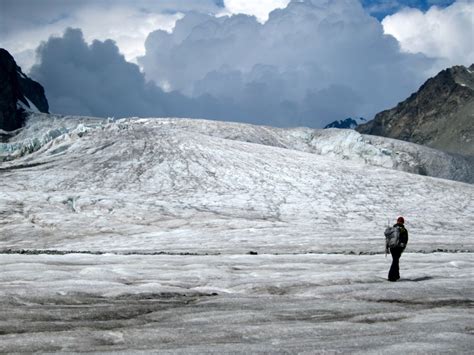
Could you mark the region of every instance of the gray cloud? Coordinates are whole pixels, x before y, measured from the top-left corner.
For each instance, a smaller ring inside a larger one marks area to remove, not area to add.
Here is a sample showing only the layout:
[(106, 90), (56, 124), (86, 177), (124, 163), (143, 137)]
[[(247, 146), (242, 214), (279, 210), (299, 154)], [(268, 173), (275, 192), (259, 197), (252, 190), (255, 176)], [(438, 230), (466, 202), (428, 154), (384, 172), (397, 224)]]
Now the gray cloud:
[(89, 45), (85, 42), (81, 29), (67, 29), (62, 37), (52, 37), (38, 48), (38, 55), (41, 59), (40, 63), (32, 67), (30, 74), (34, 79), (42, 83), (45, 88), (51, 112), (55, 113), (98, 116), (103, 117), (151, 116), (158, 117), (203, 117), (221, 119), (225, 119), (227, 110), (235, 108), (236, 115), (230, 115), (230, 119), (240, 117), (242, 111), (233, 102), (224, 99), (219, 101), (208, 95), (203, 95), (197, 98), (189, 98), (177, 92), (170, 92), (166, 93), (152, 82), (147, 82), (139, 68), (136, 64), (127, 62), (113, 41), (95, 41)]
[(197, 11), (207, 13), (216, 13), (223, 10), (223, 4), (215, 0), (162, 0), (158, 1), (142, 0), (83, 0), (79, 1), (49, 0), (0, 0), (0, 47), (5, 48), (13, 54), (19, 64), (27, 72), (35, 62), (34, 51), (42, 41), (47, 41), (50, 36), (59, 36), (68, 28), (81, 28), (87, 42), (90, 43), (95, 39), (101, 40), (114, 39), (127, 59), (132, 62), (138, 56), (144, 53), (144, 42), (147, 35), (156, 29), (171, 30), (174, 26), (175, 21), (188, 11)]
[(222, 17), (193, 12), (178, 21), (173, 32), (155, 31), (148, 36), (146, 43), (146, 55), (140, 58), (147, 80), (137, 66), (126, 61), (113, 41), (96, 41), (87, 46), (79, 30), (68, 30), (63, 37), (49, 39), (37, 50), (41, 62), (31, 70), (31, 75), (45, 86), (52, 112), (104, 116), (162, 116), (197, 117), (283, 126), (303, 126), (320, 127), (331, 121), (349, 116), (363, 116), (371, 119), (374, 113), (391, 106), (403, 99), (426, 79), (424, 72), (431, 67), (432, 61), (423, 56), (400, 52), (398, 43), (393, 37), (384, 35), (381, 24), (366, 13), (357, 0), (328, 1), (324, 0), (293, 1), (287, 8), (272, 12), (268, 21), (262, 25), (253, 17), (242, 15)]
[(173, 32), (155, 31), (148, 36), (146, 43), (146, 55), (138, 59), (148, 77), (163, 87), (178, 90), (192, 97), (208, 94), (219, 100), (224, 99), (232, 101), (244, 109), (239, 119), (281, 125), (296, 125), (321, 126), (330, 121), (352, 115), (369, 117), (403, 99), (420, 85), (432, 62), (423, 56), (404, 53), (400, 53), (398, 42), (392, 37), (384, 35), (382, 26), (377, 20), (367, 14), (359, 2), (354, 0), (329, 1), (323, 0), (292, 1), (286, 9), (274, 10), (265, 24), (258, 23), (255, 18), (242, 15), (218, 18), (208, 15), (192, 13), (177, 22)]
[(44, 85), (52, 112), (99, 116), (144, 115), (154, 114), (161, 115), (164, 111), (162, 104), (162, 91), (152, 84), (146, 83), (137, 65), (126, 62), (123, 56), (119, 52), (114, 42), (110, 41), (94, 41), (90, 46), (86, 44), (80, 30), (68, 29), (62, 38), (53, 38), (39, 47), (38, 52), (41, 58), (41, 63), (33, 67), (29, 74)]
[(67, 17), (74, 17), (78, 10), (89, 8), (108, 10), (119, 7), (128, 7), (139, 8), (146, 12), (165, 12), (169, 13), (195, 11), (207, 13), (218, 12), (223, 6), (222, 0), (162, 0), (158, 1), (142, 0), (83, 0), (79, 1), (51, 0), (2, 0), (0, 3), (0, 34), (5, 35), (9, 32), (13, 32), (29, 28), (36, 28), (42, 25), (47, 25), (61, 20)]

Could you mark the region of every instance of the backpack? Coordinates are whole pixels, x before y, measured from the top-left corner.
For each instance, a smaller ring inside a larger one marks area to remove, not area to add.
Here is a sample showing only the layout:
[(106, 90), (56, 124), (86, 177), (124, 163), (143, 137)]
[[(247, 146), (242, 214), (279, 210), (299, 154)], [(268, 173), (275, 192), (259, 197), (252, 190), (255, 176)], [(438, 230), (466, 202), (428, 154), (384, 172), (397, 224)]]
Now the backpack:
[(400, 243), (400, 227), (396, 226), (392, 227), (387, 227), (384, 233), (386, 240), (386, 245), (389, 249), (390, 248), (398, 247)]

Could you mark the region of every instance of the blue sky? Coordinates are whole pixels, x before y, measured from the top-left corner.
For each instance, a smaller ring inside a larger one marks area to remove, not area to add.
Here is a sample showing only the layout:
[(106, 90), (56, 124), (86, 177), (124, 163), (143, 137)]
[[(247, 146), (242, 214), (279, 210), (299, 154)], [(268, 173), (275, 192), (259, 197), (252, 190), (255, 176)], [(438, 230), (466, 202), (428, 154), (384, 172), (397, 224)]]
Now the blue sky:
[(429, 9), (433, 5), (440, 7), (445, 7), (451, 5), (455, 0), (361, 0), (362, 5), (374, 16), (380, 20), (382, 20), (385, 16), (390, 15), (398, 11), (404, 7), (408, 7), (415, 8), (425, 11)]

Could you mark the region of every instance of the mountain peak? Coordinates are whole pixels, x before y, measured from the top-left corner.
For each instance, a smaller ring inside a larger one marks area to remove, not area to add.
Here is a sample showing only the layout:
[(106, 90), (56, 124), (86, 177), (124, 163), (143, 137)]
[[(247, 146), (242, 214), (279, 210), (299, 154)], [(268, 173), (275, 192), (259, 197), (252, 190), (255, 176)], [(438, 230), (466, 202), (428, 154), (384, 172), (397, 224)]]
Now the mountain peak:
[(373, 120), (356, 128), (361, 133), (390, 137), (424, 145), (434, 148), (468, 156), (474, 156), (474, 109), (474, 64), (468, 68), (461, 66), (456, 66), (443, 70), (434, 77), (427, 80), (418, 91), (392, 109), (386, 110), (377, 114)]
[(324, 127), (324, 129), (332, 128), (345, 129), (355, 129), (359, 124), (364, 123), (367, 121), (365, 119), (361, 117), (357, 118), (353, 118), (349, 117), (344, 120), (337, 120), (332, 122)]
[(453, 77), (455, 82), (460, 85), (465, 87), (469, 87), (472, 90), (474, 90), (474, 64), (473, 64), (468, 68), (467, 68), (463, 66), (456, 66), (449, 69), (448, 70)]

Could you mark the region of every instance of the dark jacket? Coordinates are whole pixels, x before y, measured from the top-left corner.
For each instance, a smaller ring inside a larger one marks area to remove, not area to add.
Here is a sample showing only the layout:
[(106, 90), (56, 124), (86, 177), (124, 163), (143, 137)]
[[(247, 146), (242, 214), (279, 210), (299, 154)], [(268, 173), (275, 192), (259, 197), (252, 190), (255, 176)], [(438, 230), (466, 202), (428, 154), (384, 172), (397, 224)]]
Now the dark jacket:
[(400, 231), (399, 238), (399, 243), (401, 248), (404, 249), (406, 246), (408, 242), (408, 232), (404, 225), (398, 223), (393, 226), (394, 227), (398, 227)]

